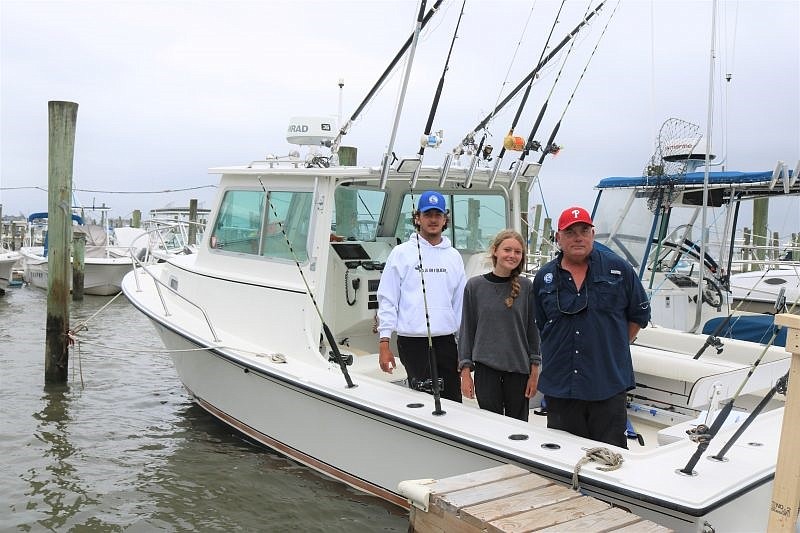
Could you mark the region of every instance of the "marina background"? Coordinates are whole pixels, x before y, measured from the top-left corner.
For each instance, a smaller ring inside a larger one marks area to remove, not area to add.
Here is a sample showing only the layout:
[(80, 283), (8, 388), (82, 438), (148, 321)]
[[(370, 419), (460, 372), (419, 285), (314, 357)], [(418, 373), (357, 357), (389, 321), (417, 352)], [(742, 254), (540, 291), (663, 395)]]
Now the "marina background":
[(83, 342), (71, 352), (68, 387), (44, 387), (44, 351), (46, 292), (30, 286), (9, 289), (0, 299), (0, 531), (291, 531), (407, 531), (407, 512), (347, 487), (240, 437), (190, 401), (149, 322), (123, 298), (86, 296), (83, 302), (71, 302), (71, 327), (88, 320), (88, 330), (79, 335)]
[[(343, 78), (342, 113), (348, 118), (413, 29), (417, 0), (383, 1), (158, 2), (116, 1), (111, 9), (102, 1), (6, 1), (0, 2), (0, 199), (6, 215), (44, 210), (46, 196), (47, 175), (47, 100), (66, 100), (79, 103), (75, 169), (76, 199), (84, 205), (106, 202), (115, 218), (194, 197), (209, 208), (217, 177), (205, 175), (208, 167), (241, 164), (291, 150), (283, 135), (292, 115), (338, 114), (339, 80)], [(623, 0), (586, 71), (555, 141), (564, 146), (559, 156), (547, 159), (540, 175), (545, 201), (537, 196), (529, 203), (543, 203), (556, 212), (573, 203), (592, 204), (595, 184), (603, 177), (640, 175), (652, 152), (659, 126), (672, 116), (706, 127), (712, 0)], [(794, 169), (800, 145), (800, 37), (796, 31), (800, 2), (793, 0), (723, 0), (718, 3), (713, 148), (728, 170), (770, 171), (780, 158)], [(445, 142), (439, 150), (428, 150), (425, 163), (436, 164), (490, 111), (499, 97), (528, 73), (540, 55), (560, 2), (555, 0), (490, 2), (469, 0), (452, 56), (434, 129), (444, 128)], [(462, 2), (447, 0), (421, 37), (395, 148), (399, 155), (415, 152)], [(359, 148), (359, 164), (377, 165), (388, 141), (403, 66), (402, 62), (343, 142)], [(552, 97), (541, 130), (549, 133), (573, 91), (616, 1), (609, 0), (597, 20), (580, 33)], [(526, 137), (561, 64), (555, 60), (534, 85), (517, 132)], [(784, 235), (798, 230), (800, 208), (772, 207), (771, 229)], [(583, 15), (588, 2), (568, 0), (553, 35), (556, 43)], [(491, 142), (498, 149), (516, 110), (519, 97), (491, 122)], [(175, 191), (193, 186), (197, 191), (156, 194), (107, 194), (101, 191)]]

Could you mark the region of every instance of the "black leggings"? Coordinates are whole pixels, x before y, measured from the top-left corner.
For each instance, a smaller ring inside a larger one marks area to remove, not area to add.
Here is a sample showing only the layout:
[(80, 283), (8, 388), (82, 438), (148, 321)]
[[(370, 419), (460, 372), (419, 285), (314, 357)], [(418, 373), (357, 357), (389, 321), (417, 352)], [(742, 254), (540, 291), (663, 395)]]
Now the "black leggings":
[(529, 406), (529, 399), (524, 396), (530, 374), (524, 374), (498, 370), (475, 361), (474, 380), (475, 392), (480, 408), (528, 422)]
[[(458, 353), (454, 335), (432, 336), (432, 342), (435, 355), (438, 377), (443, 379), (444, 385), (440, 396), (461, 403), (460, 377), (458, 373)], [(408, 376), (409, 386), (413, 388), (412, 380), (421, 381), (431, 378), (428, 350), (428, 337), (413, 337), (397, 336), (398, 354)]]

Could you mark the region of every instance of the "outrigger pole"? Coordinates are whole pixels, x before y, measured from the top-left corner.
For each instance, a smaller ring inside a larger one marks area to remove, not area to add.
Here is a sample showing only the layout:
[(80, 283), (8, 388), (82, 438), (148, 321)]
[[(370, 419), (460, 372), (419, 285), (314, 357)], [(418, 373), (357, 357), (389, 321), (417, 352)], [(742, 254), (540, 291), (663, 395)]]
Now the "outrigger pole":
[(420, 0), (420, 7), (409, 53), (404, 78), (402, 82), (400, 95), (398, 99), (396, 112), (389, 143), (383, 158), (379, 189), (384, 189), (387, 181), (390, 167), (390, 159), (393, 155), (393, 148), (401, 115), (408, 83), (418, 40), (422, 27), (424, 18), (423, 15), (426, 3), (426, 0)]
[[(417, 30), (409, 37), (391, 61), (383, 73), (346, 123), (341, 126), (336, 138), (332, 141), (331, 148), (331, 153), (337, 153), (342, 137), (348, 133), (352, 125), (389, 75), (402, 57), (411, 45)], [(438, 10), (444, 0), (436, 0), (433, 6), (425, 15), (422, 20), (421, 29), (425, 27), (431, 18)]]

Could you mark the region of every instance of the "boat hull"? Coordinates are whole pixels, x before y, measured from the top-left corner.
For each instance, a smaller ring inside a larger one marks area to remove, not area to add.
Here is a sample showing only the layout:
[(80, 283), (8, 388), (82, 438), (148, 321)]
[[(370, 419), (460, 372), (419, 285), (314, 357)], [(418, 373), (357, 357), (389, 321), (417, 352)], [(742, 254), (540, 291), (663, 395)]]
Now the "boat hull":
[[(109, 296), (120, 292), (122, 279), (133, 267), (132, 259), (128, 257), (120, 258), (86, 258), (84, 266), (84, 293), (90, 295)], [(26, 282), (36, 287), (47, 290), (48, 286), (48, 265), (47, 258), (26, 255), (23, 278)], [(71, 291), (72, 285), (72, 269), (70, 264), (68, 276)]]
[[(338, 399), (314, 387), (312, 383), (297, 383), (263, 371), (213, 349), (202, 349), (203, 344), (172, 328), (156, 317), (148, 315), (171, 355), (180, 379), (197, 404), (221, 421), (261, 443), (305, 465), (355, 488), (406, 508), (410, 505), (397, 489), (400, 480), (442, 478), (511, 463), (551, 479), (556, 483), (569, 484), (572, 472), (510, 454), (456, 434), (437, 431), (423, 425), (417, 425), (370, 408)], [(582, 482), (582, 492), (626, 509), (678, 531), (700, 531), (705, 521), (714, 524), (718, 531), (746, 531), (763, 529), (766, 523), (773, 478), (771, 473), (742, 487), (740, 491), (706, 509), (687, 509), (607, 483)], [(455, 417), (465, 408), (444, 400), (443, 407)], [(430, 411), (434, 405), (429, 396), (424, 396), (421, 409)], [(408, 391), (418, 401), (422, 395)]]

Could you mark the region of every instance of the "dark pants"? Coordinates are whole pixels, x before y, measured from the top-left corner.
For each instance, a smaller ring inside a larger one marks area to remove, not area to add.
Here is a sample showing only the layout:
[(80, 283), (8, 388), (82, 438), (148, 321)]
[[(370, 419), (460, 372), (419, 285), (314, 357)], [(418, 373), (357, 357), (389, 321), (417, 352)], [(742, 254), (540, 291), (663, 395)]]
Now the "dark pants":
[(528, 422), (529, 406), (529, 399), (525, 397), (525, 389), (530, 375), (499, 370), (476, 362), (474, 373), (474, 380), (475, 392), (480, 408)]
[(626, 427), (627, 423), (626, 398), (627, 394), (623, 392), (605, 400), (597, 401), (589, 401), (545, 396), (547, 412), (547, 427), (567, 431), (573, 434), (627, 449)]
[[(443, 379), (444, 383), (440, 396), (461, 403), (460, 377), (457, 370), (458, 362), (458, 355), (456, 342), (453, 335), (431, 337), (436, 360), (436, 366), (438, 377)], [(412, 380), (417, 381), (431, 379), (428, 337), (413, 337), (397, 336), (398, 354), (408, 376), (409, 386), (413, 388)]]

